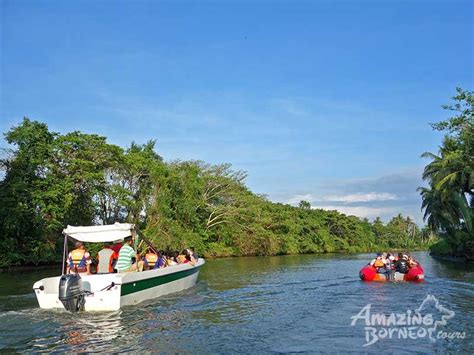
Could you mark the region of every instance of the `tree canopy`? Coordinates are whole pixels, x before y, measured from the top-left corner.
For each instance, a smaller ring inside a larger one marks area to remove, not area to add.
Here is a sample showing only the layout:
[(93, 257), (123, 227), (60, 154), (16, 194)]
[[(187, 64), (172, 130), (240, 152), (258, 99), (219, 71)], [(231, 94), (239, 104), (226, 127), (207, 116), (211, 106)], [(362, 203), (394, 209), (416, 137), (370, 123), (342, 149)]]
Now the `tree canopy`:
[(426, 152), (421, 156), (431, 160), (424, 169), (423, 178), (429, 186), (419, 188), (422, 198), (422, 207), (424, 211), (424, 217), (428, 225), (432, 230), (440, 233), (444, 238), (442, 242), (434, 247), (434, 251), (443, 251), (454, 254), (462, 254), (471, 249), (474, 238), (473, 222), (474, 218), (474, 101), (473, 92), (458, 88), (456, 96), (452, 98), (454, 103), (442, 107), (454, 114), (451, 118), (437, 123), (432, 124), (433, 129), (445, 132), (445, 136), (437, 154)]
[[(22, 123), (5, 133), (6, 141), (13, 146), (0, 162), (4, 174), (0, 184), (0, 248), (5, 255), (0, 259), (0, 266), (56, 262), (61, 255), (61, 231), (67, 225), (107, 224), (126, 221), (137, 224), (159, 249), (177, 250), (192, 246), (199, 254), (207, 256), (269, 255), (303, 253), (350, 252), (420, 248), (427, 242), (426, 236), (410, 218), (399, 215), (386, 224), (377, 219), (372, 223), (334, 211), (312, 209), (309, 202), (302, 200), (298, 207), (268, 201), (264, 196), (253, 193), (245, 184), (246, 172), (233, 170), (230, 164), (211, 165), (200, 161), (184, 161), (164, 162), (161, 156), (155, 152), (155, 140), (140, 145), (134, 142), (125, 148), (108, 143), (106, 137), (76, 131), (64, 134), (49, 131), (46, 124), (25, 118)], [(466, 182), (462, 172), (455, 178)], [(441, 186), (452, 186), (449, 180)]]

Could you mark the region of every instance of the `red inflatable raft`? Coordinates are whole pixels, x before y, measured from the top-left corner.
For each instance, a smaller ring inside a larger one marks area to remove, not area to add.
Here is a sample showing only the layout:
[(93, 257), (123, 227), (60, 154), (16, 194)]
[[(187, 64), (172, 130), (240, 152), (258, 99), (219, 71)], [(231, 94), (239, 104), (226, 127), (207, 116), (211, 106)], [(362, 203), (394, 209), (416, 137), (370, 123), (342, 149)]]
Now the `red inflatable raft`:
[(420, 282), (424, 281), (424, 272), (421, 266), (413, 267), (405, 274), (397, 272), (394, 272), (394, 276), (393, 279), (389, 279), (387, 274), (377, 273), (375, 267), (368, 265), (361, 269), (359, 273), (359, 277), (364, 281), (376, 281), (380, 282), (393, 281), (403, 281)]

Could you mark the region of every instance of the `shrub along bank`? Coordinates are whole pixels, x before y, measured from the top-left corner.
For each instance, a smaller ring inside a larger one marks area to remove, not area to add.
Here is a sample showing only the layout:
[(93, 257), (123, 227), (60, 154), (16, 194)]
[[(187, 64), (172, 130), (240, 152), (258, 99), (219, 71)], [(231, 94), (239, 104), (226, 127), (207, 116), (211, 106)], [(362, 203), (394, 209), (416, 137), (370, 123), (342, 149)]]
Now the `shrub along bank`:
[(46, 124), (25, 118), (22, 123), (5, 133), (5, 138), (12, 147), (0, 162), (4, 172), (0, 185), (0, 248), (2, 252), (0, 267), (55, 262), (61, 257), (62, 249), (61, 231), (67, 225), (107, 224), (126, 221), (137, 224), (160, 249), (178, 250), (191, 246), (201, 255), (209, 257), (341, 252), (360, 252), (401, 249), (409, 250), (426, 248), (432, 238), (409, 218), (398, 215), (385, 225), (379, 218), (372, 222), (332, 211), (311, 209), (308, 202), (302, 201), (298, 207), (268, 201), (265, 197), (251, 192), (245, 185), (246, 172), (232, 170), (230, 164), (212, 165), (196, 161), (164, 162), (161, 156), (155, 152), (155, 141), (141, 145), (133, 142), (125, 149), (107, 142), (106, 137), (74, 131), (63, 135), (49, 130)]

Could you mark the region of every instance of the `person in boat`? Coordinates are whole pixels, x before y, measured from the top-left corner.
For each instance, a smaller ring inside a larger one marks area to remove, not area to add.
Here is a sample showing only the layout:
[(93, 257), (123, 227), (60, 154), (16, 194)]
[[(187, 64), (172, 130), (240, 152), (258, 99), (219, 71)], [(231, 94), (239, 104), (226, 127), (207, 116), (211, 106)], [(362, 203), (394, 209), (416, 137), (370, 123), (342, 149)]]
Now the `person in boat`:
[(177, 258), (179, 254), (176, 250), (175, 252), (169, 252), (169, 253), (166, 259), (166, 266), (173, 266), (178, 265), (178, 262)]
[(132, 247), (133, 239), (131, 236), (124, 238), (124, 243), (119, 252), (116, 268), (119, 273), (130, 272), (143, 271), (144, 263), (139, 256)]
[(115, 252), (110, 243), (105, 243), (103, 249), (97, 254), (98, 264), (97, 269), (97, 273), (111, 273), (116, 272), (115, 267), (118, 258), (118, 254)]
[(191, 249), (186, 249), (188, 254), (191, 256), (191, 261), (196, 262), (198, 261), (198, 257), (196, 253), (194, 252), (194, 248), (189, 248)]
[(167, 256), (164, 250), (160, 250), (159, 253), (162, 257), (164, 265), (162, 266), (165, 267), (167, 266)]
[(395, 262), (395, 270), (400, 273), (404, 274), (408, 273), (408, 272), (410, 268), (407, 254), (405, 254), (399, 253), (398, 255), (399, 259)]
[(113, 244), (112, 248), (115, 252), (118, 255), (121, 248), (123, 244), (121, 239), (117, 240), (116, 240), (113, 242), (114, 246)]
[(68, 262), (67, 273), (76, 273), (81, 275), (87, 275), (91, 274), (90, 267), (92, 262), (91, 257), (89, 252), (87, 252), (82, 242), (76, 240), (75, 245), (75, 249), (71, 251), (68, 255)]
[(395, 269), (394, 265), (395, 257), (394, 255), (390, 253), (386, 253), (385, 262), (386, 260), (386, 266), (385, 268), (386, 272), (385, 272), (388, 279), (390, 280), (394, 280), (395, 278)]
[(180, 264), (188, 264), (194, 265), (195, 263), (189, 250), (190, 249), (186, 249), (184, 250), (183, 250), (180, 256), (178, 257), (180, 257), (179, 262), (180, 260)]
[(385, 274), (386, 278), (392, 280), (394, 279), (394, 271), (391, 266), (390, 262), (386, 257), (387, 254), (377, 253), (376, 258), (371, 261), (370, 264), (372, 266), (376, 269), (376, 272), (381, 274)]
[(384, 258), (382, 253), (377, 253), (375, 258), (370, 262), (370, 265), (374, 267), (377, 271), (379, 273), (384, 273), (386, 269), (387, 263), (386, 259)]
[(185, 263), (186, 259), (186, 250), (183, 250), (180, 254), (179, 252), (177, 257), (176, 257), (178, 264), (182, 264)]
[(154, 269), (162, 268), (165, 267), (165, 261), (163, 257), (163, 254), (159, 252), (155, 252), (150, 248), (149, 248), (143, 259), (145, 269), (149, 270)]
[(408, 255), (408, 260), (409, 268), (412, 268), (417, 267), (421, 264), (409, 254)]

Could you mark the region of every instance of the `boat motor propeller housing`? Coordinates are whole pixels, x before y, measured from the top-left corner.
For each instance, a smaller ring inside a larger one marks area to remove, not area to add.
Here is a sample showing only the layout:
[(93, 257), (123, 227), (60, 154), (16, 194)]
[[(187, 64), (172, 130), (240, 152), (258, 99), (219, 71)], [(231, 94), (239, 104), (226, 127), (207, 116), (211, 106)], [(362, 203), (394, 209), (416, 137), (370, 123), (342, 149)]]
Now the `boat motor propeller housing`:
[(81, 277), (77, 274), (67, 274), (61, 276), (59, 286), (59, 299), (67, 310), (71, 312), (76, 312), (84, 309), (85, 297), (85, 293), (83, 290)]

